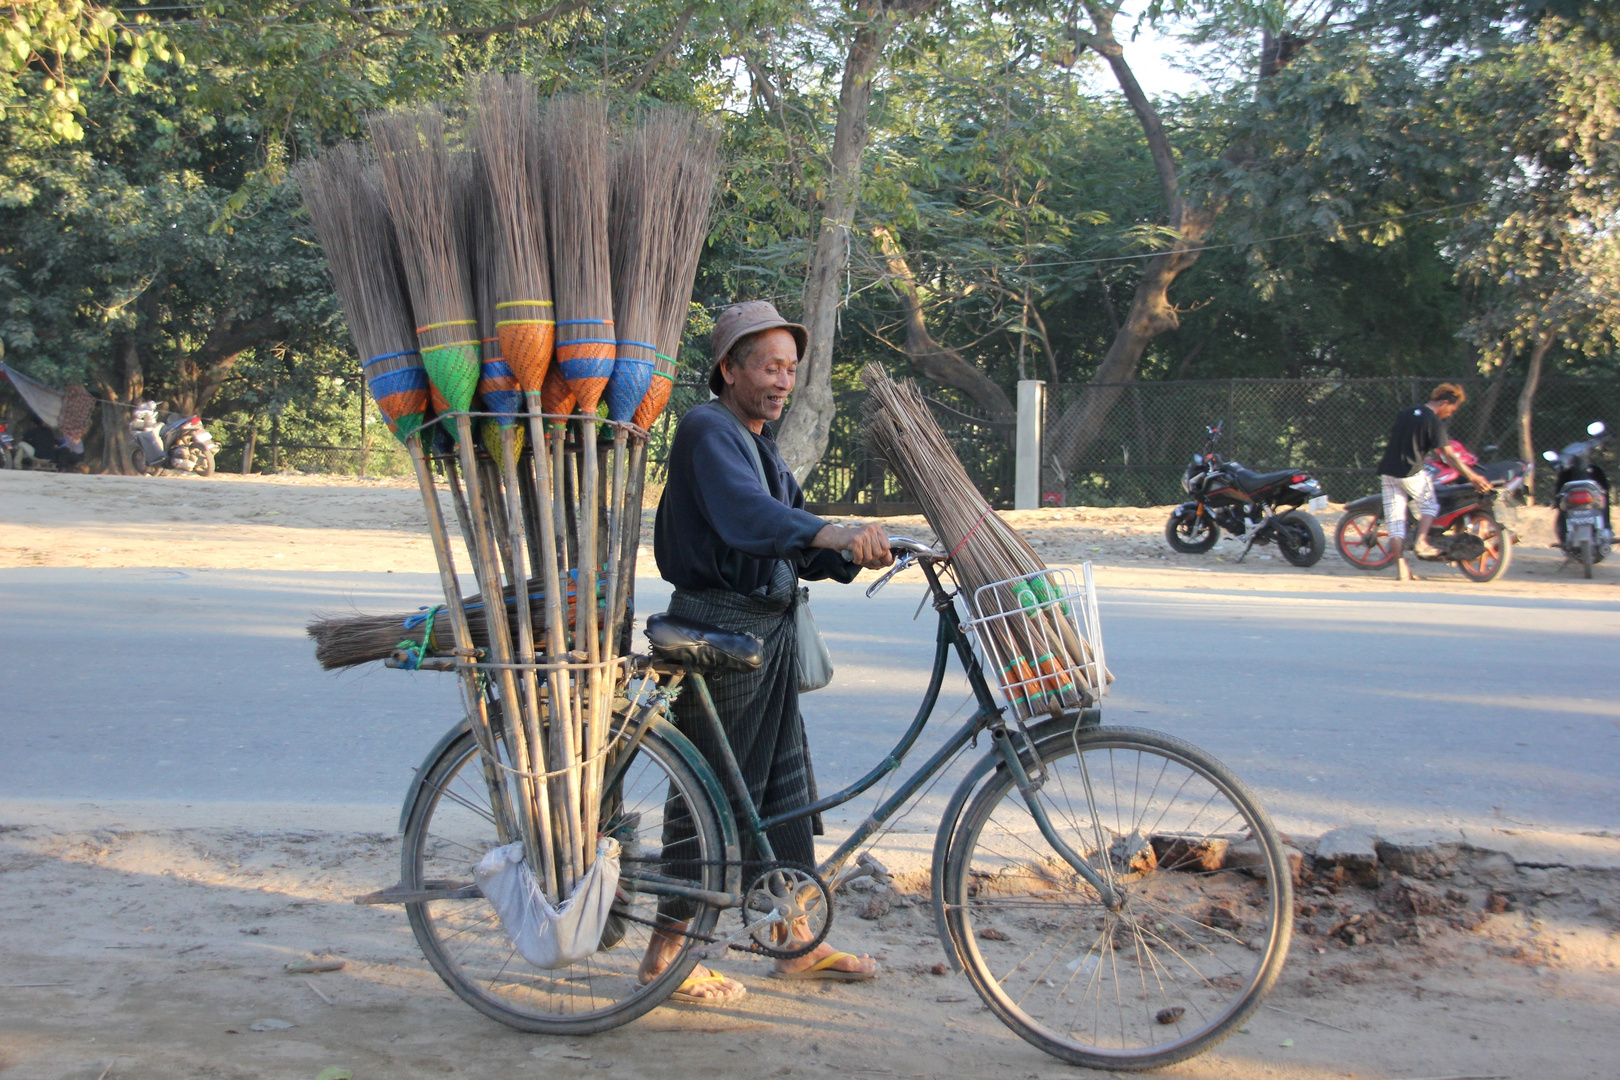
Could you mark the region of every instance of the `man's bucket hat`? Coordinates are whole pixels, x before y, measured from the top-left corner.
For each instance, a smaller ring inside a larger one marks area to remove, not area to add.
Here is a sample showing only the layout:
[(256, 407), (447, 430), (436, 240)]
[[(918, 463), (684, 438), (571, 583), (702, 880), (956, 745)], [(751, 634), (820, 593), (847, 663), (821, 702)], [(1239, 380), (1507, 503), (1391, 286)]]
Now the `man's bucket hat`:
[(713, 359), (708, 385), (714, 394), (719, 395), (725, 384), (720, 369), (720, 364), (739, 340), (762, 331), (779, 328), (788, 330), (794, 337), (801, 360), (807, 347), (808, 333), (804, 326), (784, 319), (770, 301), (754, 300), (735, 304), (723, 310), (717, 319), (711, 337), (711, 352)]

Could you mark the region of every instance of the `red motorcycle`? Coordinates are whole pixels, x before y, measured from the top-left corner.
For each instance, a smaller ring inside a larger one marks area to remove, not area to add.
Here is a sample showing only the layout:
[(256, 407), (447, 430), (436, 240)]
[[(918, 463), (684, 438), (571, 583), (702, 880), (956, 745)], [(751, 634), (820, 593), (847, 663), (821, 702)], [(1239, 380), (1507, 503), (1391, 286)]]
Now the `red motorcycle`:
[[(1429, 539), (1438, 552), (1435, 556), (1408, 555), (1425, 561), (1453, 563), (1470, 581), (1489, 582), (1501, 577), (1509, 567), (1516, 536), (1496, 519), (1495, 506), (1500, 496), (1521, 501), (1528, 464), (1519, 460), (1482, 464), (1455, 439), (1449, 444), (1462, 460), (1492, 483), (1493, 491), (1481, 494), (1466, 482), (1459, 483), (1460, 473), (1436, 453), (1431, 455), (1424, 466), (1433, 478), (1440, 511), (1429, 530)], [(1342, 556), (1355, 567), (1371, 572), (1389, 567), (1393, 561), (1381, 492), (1349, 503), (1337, 527), (1335, 541)], [(1414, 535), (1416, 520), (1409, 507), (1407, 537)]]

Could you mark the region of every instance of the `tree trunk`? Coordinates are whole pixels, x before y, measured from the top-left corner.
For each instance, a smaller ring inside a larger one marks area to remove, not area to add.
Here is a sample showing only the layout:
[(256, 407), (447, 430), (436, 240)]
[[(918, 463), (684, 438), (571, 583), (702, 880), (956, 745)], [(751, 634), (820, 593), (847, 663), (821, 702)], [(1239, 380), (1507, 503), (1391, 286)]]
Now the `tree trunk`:
[(1531, 353), (1528, 373), (1518, 401), (1518, 424), (1521, 458), (1528, 463), (1525, 488), (1527, 502), (1533, 504), (1536, 460), (1532, 436), (1532, 407), (1542, 373), (1545, 357), (1556, 339), (1555, 331), (1548, 328), (1536, 342)]
[(902, 303), (905, 313), (906, 336), (903, 348), (913, 369), (926, 380), (962, 392), (979, 407), (999, 419), (1016, 417), (1016, 408), (1001, 388), (980, 369), (963, 358), (956, 350), (940, 345), (927, 329), (914, 276), (889, 229), (882, 225), (871, 230), (884, 255), (892, 278), (890, 285)]
[(845, 58), (826, 196), (820, 202), (819, 226), (802, 295), (802, 320), (809, 332), (808, 348), (800, 364), (792, 407), (777, 431), (777, 444), (796, 479), (803, 482), (825, 451), (836, 408), (832, 388), (832, 356), (840, 297), (840, 277), (848, 262), (849, 234), (859, 199), (862, 159), (869, 140), (868, 121), (874, 79), (897, 14), (916, 15), (932, 7), (932, 0), (864, 0), (857, 7), (857, 15), (864, 20), (854, 32)]
[[(1214, 201), (1190, 208), (1181, 193), (1174, 151), (1157, 110), (1141, 88), (1113, 32), (1116, 5), (1088, 2), (1085, 6), (1094, 29), (1090, 32), (1072, 29), (1077, 44), (1093, 50), (1108, 63), (1123, 94), (1137, 116), (1147, 142), (1166, 207), (1166, 223), (1180, 234), (1170, 248), (1148, 260), (1137, 286), (1129, 311), (1085, 392), (1067, 408), (1048, 433), (1053, 455), (1063, 470), (1071, 472), (1099, 435), (1120, 394), (1122, 384), (1134, 381), (1143, 353), (1156, 336), (1179, 327), (1179, 315), (1166, 294), (1178, 277), (1196, 263), (1222, 205)], [(1268, 39), (1266, 77), (1276, 74), (1298, 48), (1296, 43), (1280, 48)], [(1230, 161), (1241, 161), (1247, 154), (1243, 148), (1234, 146), (1223, 155)]]
[(1483, 399), (1477, 406), (1478, 413), (1470, 441), (1467, 445), (1471, 446), (1476, 454), (1481, 453), (1485, 440), (1488, 436), (1490, 421), (1497, 405), (1508, 368), (1511, 355), (1505, 351), (1498, 362)]

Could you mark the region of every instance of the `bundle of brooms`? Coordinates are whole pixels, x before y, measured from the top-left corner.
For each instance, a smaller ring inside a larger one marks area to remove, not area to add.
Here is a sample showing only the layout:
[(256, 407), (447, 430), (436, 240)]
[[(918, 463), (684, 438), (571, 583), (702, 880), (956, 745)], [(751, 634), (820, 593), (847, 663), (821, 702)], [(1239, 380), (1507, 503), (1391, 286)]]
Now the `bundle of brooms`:
[[(394, 353), (419, 374), (420, 410), (422, 437), (409, 417), (395, 429), (415, 461), (447, 601), (418, 613), (320, 618), (308, 628), (327, 669), (405, 655), (409, 667), (431, 654), (460, 671), (497, 815), (520, 840), (536, 881), (554, 902), (569, 897), (591, 866), (604, 757), (610, 748), (611, 702), (624, 673), (617, 654), (636, 564), (646, 429), (665, 405), (713, 192), (716, 133), (678, 109), (651, 110), (613, 148), (605, 108), (597, 99), (562, 96), (542, 105), (522, 77), (487, 76), (478, 83), (465, 153), (440, 108), (393, 112), (371, 119), (376, 165), (360, 147), (337, 147), (306, 169), (305, 195), (363, 358)], [(480, 591), (464, 599), (431, 471), (436, 465), (448, 485)], [(318, 186), (339, 164), (365, 180)], [(600, 440), (596, 403), (606, 396), (611, 443)], [(346, 235), (369, 229), (376, 251), (366, 250)], [(374, 312), (376, 295), (392, 302), (391, 322)], [(485, 674), (503, 705), (497, 712), (485, 694)], [(370, 386), (389, 419), (381, 383)], [(577, 609), (577, 592), (597, 601)]]
[(1023, 717), (1093, 704), (1113, 678), (1095, 662), (1092, 649), (1081, 633), (1076, 619), (1086, 598), (1067, 583), (1067, 573), (1050, 570), (1019, 533), (997, 516), (968, 476), (913, 381), (895, 382), (880, 365), (870, 364), (861, 375), (869, 393), (863, 408), (863, 428), (869, 451), (892, 467), (907, 492), (920, 504), (929, 523), (951, 558), (951, 566), (969, 601), (973, 629), (1009, 702)]

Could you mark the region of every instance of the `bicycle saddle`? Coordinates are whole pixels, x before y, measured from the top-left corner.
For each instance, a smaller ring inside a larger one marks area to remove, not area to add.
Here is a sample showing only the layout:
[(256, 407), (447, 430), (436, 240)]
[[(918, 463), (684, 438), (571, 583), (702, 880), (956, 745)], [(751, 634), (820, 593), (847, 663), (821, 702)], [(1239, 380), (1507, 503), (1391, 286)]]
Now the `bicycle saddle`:
[(646, 631), (654, 660), (707, 671), (752, 671), (762, 667), (763, 660), (761, 639), (751, 634), (732, 632), (707, 624), (662, 613), (648, 617)]

